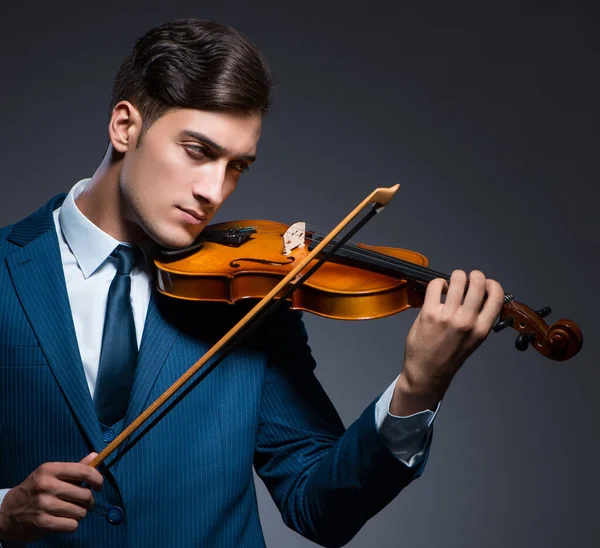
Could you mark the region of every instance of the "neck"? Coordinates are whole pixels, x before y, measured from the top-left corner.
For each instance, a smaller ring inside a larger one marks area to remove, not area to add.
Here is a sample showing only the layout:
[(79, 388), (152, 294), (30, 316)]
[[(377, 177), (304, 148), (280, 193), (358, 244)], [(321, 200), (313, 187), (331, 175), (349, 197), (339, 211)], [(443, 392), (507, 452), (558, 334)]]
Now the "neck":
[(101, 163), (96, 170), (86, 188), (80, 193), (75, 202), (79, 210), (92, 222), (107, 234), (122, 242), (136, 243), (146, 238), (145, 234), (135, 223), (130, 220), (131, 216), (130, 211), (122, 192), (120, 184), (123, 162), (121, 158), (110, 145)]

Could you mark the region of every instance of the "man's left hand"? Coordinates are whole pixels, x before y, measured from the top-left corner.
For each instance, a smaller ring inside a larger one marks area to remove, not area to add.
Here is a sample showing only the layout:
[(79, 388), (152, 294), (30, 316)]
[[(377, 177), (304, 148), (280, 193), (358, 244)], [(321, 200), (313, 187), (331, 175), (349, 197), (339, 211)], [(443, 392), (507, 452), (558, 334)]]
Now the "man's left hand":
[[(443, 278), (435, 279), (428, 284), (422, 308), (410, 330), (406, 342), (403, 369), (397, 382), (389, 410), (394, 415), (405, 416), (427, 409), (434, 409), (442, 398), (452, 379), (467, 358), (487, 337), (503, 305), (504, 291), (498, 282), (485, 277), (482, 272), (475, 270), (470, 273), (467, 289), (467, 274), (463, 271), (457, 270), (452, 273), (449, 285)], [(441, 299), (445, 291), (447, 297)]]

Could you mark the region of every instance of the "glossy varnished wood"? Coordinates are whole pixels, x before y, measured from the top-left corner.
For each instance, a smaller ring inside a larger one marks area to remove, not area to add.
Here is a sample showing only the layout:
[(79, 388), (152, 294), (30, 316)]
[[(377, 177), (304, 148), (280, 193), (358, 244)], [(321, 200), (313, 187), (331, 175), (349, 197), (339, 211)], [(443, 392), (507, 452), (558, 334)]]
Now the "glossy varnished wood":
[[(287, 225), (271, 221), (255, 220), (246, 220), (216, 224), (213, 228), (226, 229), (236, 226), (253, 227), (258, 231), (250, 240), (239, 247), (230, 247), (206, 241), (202, 249), (188, 257), (173, 261), (156, 260), (158, 290), (165, 294), (177, 298), (234, 303), (242, 299), (261, 298), (271, 290), (308, 252), (307, 248), (297, 248), (288, 256), (282, 255), (283, 245), (282, 236), (287, 229)], [(419, 287), (417, 283), (350, 266), (329, 262), (322, 265), (291, 297), (292, 308), (312, 312), (325, 317), (337, 319), (370, 319), (388, 316), (422, 304)], [(361, 245), (363, 248), (422, 266), (427, 266), (428, 262), (425, 256), (410, 250), (386, 247)], [(253, 262), (254, 258), (271, 264)]]

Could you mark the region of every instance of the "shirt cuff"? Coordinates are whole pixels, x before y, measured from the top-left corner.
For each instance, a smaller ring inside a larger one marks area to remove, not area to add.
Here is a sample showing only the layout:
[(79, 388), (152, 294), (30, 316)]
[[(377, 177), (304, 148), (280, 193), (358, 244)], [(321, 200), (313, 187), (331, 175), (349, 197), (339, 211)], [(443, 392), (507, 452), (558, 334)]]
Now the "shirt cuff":
[[(0, 508), (6, 495), (10, 490), (9, 488), (5, 489), (0, 489)], [(0, 545), (1, 547), (1, 543)]]
[(433, 429), (433, 422), (441, 405), (441, 401), (434, 412), (428, 409), (405, 417), (393, 415), (388, 411), (397, 380), (397, 377), (378, 400), (375, 409), (375, 418), (377, 430), (384, 442), (397, 459), (409, 467), (413, 467), (418, 464), (425, 454)]

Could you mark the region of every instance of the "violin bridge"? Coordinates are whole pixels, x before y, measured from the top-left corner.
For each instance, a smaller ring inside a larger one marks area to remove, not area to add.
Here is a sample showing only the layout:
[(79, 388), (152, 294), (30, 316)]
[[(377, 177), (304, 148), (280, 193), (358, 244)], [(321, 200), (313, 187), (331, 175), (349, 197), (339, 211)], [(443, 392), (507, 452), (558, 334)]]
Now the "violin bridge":
[(290, 226), (287, 231), (283, 235), (283, 255), (288, 255), (295, 249), (305, 247), (306, 222), (297, 222)]

